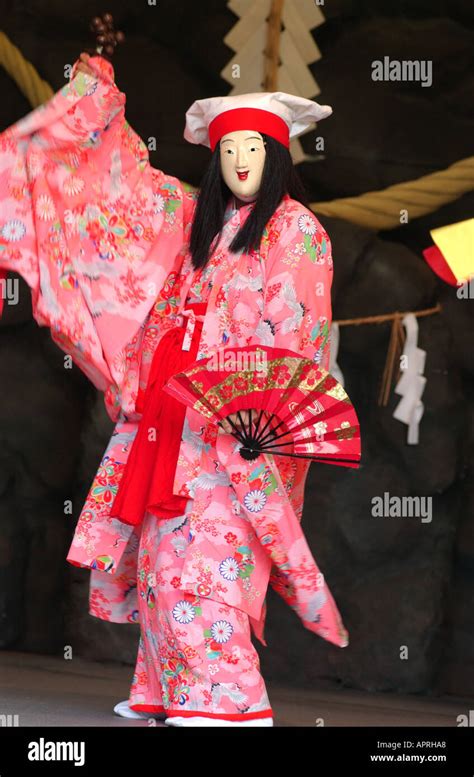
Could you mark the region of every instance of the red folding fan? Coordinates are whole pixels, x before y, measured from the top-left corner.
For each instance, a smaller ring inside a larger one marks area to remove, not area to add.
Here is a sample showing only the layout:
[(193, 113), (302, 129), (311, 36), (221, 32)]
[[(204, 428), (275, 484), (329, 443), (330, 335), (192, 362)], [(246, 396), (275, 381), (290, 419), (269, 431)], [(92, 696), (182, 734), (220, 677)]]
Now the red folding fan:
[[(219, 424), (230, 414), (237, 414), (240, 424), (228, 419), (233, 429), (232, 433), (242, 444), (239, 455), (248, 460), (256, 459), (260, 453), (306, 458), (319, 462), (355, 468), (359, 466), (361, 453), (360, 428), (355, 410), (342, 385), (328, 372), (309, 359), (304, 358), (290, 350), (259, 345), (221, 349), (208, 358), (195, 361), (183, 371), (171, 377), (162, 390), (203, 415), (208, 421)], [(241, 416), (244, 410), (249, 411), (247, 420)]]

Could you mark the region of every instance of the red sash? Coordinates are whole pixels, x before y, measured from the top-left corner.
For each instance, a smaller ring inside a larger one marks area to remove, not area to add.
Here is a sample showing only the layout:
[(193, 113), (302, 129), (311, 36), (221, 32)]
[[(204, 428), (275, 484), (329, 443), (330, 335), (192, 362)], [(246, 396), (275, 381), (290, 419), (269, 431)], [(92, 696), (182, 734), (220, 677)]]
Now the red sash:
[[(167, 331), (162, 337), (153, 356), (146, 392), (139, 392), (136, 405), (137, 411), (143, 414), (112, 506), (111, 517), (115, 517), (128, 524), (140, 525), (147, 510), (160, 518), (170, 518), (184, 514), (188, 497), (173, 495), (172, 490), (176, 469), (186, 408), (182, 403), (162, 391), (162, 387), (171, 376), (183, 370), (196, 359), (203, 321), (196, 320), (189, 350), (181, 350), (188, 320), (184, 315), (182, 324)], [(204, 315), (208, 303), (186, 304), (197, 315)]]

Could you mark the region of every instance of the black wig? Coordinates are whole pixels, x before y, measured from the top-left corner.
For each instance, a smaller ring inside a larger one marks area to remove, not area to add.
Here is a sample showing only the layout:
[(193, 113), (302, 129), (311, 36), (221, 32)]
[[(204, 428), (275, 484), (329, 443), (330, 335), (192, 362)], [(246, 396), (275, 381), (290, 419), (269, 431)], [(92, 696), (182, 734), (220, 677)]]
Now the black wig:
[[(289, 150), (282, 144), (271, 136), (261, 133), (266, 146), (266, 153), (260, 189), (253, 207), (243, 226), (234, 237), (229, 247), (232, 252), (258, 250), (264, 229), (280, 203), (285, 193), (308, 207), (307, 196), (304, 186), (294, 166)], [(213, 151), (211, 160), (202, 179), (191, 230), (190, 249), (194, 268), (201, 268), (205, 267), (222, 231), (225, 210), (232, 193), (225, 183), (220, 168), (220, 144), (218, 143)]]

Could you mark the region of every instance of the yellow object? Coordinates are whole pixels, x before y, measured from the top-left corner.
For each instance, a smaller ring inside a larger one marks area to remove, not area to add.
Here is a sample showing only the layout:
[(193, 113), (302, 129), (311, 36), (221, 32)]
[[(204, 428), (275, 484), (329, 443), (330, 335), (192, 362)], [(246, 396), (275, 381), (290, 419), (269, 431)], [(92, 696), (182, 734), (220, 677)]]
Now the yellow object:
[(466, 193), (474, 190), (474, 156), (457, 161), (444, 170), (431, 173), (411, 181), (391, 185), (384, 190), (368, 192), (357, 196), (309, 204), (315, 215), (334, 216), (370, 229), (379, 230), (394, 229), (404, 223), (403, 216), (409, 223), (415, 219), (434, 212), (446, 204), (454, 201)]
[(441, 252), (456, 278), (457, 282), (464, 282), (474, 275), (474, 218), (431, 230), (430, 234), (433, 240)]
[(33, 109), (46, 102), (53, 96), (54, 92), (50, 85), (40, 77), (36, 69), (30, 62), (26, 60), (21, 52), (10, 40), (4, 32), (0, 31), (0, 63), (15, 82), (24, 95), (28, 99)]

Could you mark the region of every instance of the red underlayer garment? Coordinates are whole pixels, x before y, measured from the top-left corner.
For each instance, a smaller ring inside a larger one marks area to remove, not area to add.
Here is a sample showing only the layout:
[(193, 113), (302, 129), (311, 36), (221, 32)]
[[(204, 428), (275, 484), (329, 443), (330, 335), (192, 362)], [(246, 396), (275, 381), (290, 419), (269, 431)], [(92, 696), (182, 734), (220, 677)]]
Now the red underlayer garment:
[[(172, 328), (163, 335), (156, 349), (151, 366), (146, 391), (139, 393), (135, 409), (143, 414), (113, 504), (111, 515), (128, 524), (137, 525), (141, 523), (147, 510), (160, 518), (170, 518), (184, 514), (188, 497), (174, 495), (172, 491), (176, 469), (186, 408), (182, 403), (161, 390), (171, 376), (185, 369), (192, 362), (196, 360), (203, 321), (196, 321), (190, 351), (183, 351), (182, 346), (187, 320), (185, 316), (182, 326)], [(186, 306), (192, 308), (197, 316), (205, 313), (207, 303), (193, 303)], [(154, 435), (149, 434), (150, 429), (157, 429)]]

